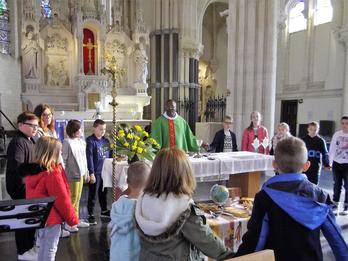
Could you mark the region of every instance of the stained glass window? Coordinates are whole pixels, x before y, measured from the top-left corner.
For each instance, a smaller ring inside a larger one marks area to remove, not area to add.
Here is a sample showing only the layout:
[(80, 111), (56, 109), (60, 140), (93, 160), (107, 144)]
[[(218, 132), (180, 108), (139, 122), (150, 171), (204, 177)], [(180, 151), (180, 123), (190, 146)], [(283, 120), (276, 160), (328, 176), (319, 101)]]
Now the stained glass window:
[(307, 28), (307, 19), (304, 17), (303, 12), (305, 7), (304, 4), (303, 0), (299, 2), (290, 10), (289, 15), (289, 33), (292, 33), (304, 30)]
[(52, 11), (51, 7), (50, 0), (41, 0), (42, 14), (45, 18), (51, 18), (52, 16)]
[(7, 7), (7, 0), (0, 0), (0, 53), (9, 54), (10, 52), (10, 35), (9, 16), (9, 11)]
[(314, 16), (314, 25), (318, 25), (330, 22), (332, 21), (333, 13), (333, 9), (330, 0), (317, 0)]

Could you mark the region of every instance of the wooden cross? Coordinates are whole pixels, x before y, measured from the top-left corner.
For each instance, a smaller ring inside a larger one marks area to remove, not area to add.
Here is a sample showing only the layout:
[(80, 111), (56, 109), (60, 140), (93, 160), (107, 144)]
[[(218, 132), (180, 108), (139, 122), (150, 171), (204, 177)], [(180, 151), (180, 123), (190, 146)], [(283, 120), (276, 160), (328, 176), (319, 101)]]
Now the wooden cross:
[(97, 45), (95, 45), (91, 42), (91, 38), (88, 38), (88, 40), (87, 44), (83, 44), (83, 47), (86, 47), (88, 50), (88, 64), (89, 68), (87, 74), (88, 75), (93, 75), (93, 72), (91, 66), (92, 66), (92, 62), (91, 51), (92, 49), (97, 47)]

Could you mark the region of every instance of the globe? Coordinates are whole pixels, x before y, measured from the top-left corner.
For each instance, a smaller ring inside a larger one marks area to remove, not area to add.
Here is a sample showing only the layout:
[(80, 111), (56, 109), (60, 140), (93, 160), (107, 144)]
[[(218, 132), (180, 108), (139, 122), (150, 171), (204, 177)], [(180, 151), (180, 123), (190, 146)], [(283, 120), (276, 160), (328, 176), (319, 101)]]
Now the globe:
[(229, 197), (229, 192), (227, 188), (225, 186), (216, 184), (211, 188), (210, 193), (210, 197), (216, 204), (221, 205), (225, 204)]

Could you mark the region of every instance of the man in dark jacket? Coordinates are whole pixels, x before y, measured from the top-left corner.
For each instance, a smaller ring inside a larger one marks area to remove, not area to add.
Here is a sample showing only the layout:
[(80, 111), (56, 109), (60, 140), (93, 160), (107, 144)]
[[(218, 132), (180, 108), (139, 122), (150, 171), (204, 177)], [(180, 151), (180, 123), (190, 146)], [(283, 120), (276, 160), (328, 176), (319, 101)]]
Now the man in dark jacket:
[(233, 122), (232, 118), (230, 116), (226, 115), (224, 119), (223, 125), (223, 129), (219, 130), (215, 135), (214, 139), (212, 143), (208, 148), (208, 151), (223, 152), (227, 152), (238, 151), (237, 147), (236, 138), (235, 134), (231, 131), (231, 129)]
[(330, 245), (337, 260), (343, 260), (348, 261), (348, 247), (341, 234), (329, 205), (330, 199), (321, 189), (310, 182), (305, 175), (301, 173), (309, 168), (310, 163), (307, 159), (307, 151), (304, 142), (297, 138), (291, 137), (280, 141), (275, 150), (275, 156), (274, 167), (280, 175), (275, 176), (268, 180), (263, 186), (262, 190), (256, 194), (254, 204), (252, 215), (248, 223), (248, 230), (243, 237), (242, 243), (237, 252), (237, 256), (246, 254), (265, 249), (273, 249), (277, 260), (285, 261), (289, 260), (304, 261), (319, 261), (323, 260), (322, 251), (320, 241), (320, 232), (321, 230)]
[[(9, 144), (7, 151), (6, 185), (7, 192), (11, 197), (13, 199), (26, 199), (24, 179), (19, 175), (19, 164), (32, 162), (34, 142), (32, 138), (36, 135), (38, 128), (38, 118), (33, 113), (27, 112), (22, 112), (17, 118), (18, 131)], [(33, 260), (37, 254), (33, 249), (34, 243), (34, 239), (35, 229), (28, 229), (15, 232), (15, 238), (17, 247), (18, 259), (21, 260)]]

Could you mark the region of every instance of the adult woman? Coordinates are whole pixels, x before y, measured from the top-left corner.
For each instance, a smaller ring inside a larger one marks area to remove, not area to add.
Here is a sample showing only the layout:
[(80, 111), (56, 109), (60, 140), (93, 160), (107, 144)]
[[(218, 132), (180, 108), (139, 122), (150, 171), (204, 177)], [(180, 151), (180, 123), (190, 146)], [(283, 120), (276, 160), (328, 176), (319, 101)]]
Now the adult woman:
[(48, 136), (52, 137), (57, 138), (57, 136), (54, 125), (54, 122), (52, 110), (49, 105), (45, 104), (38, 104), (34, 110), (34, 114), (39, 118), (39, 128), (37, 133), (35, 137), (37, 139), (36, 140), (43, 136)]
[(267, 129), (263, 126), (261, 124), (261, 118), (262, 120), (261, 114), (257, 111), (253, 111), (250, 116), (251, 122), (248, 128), (245, 129), (243, 134), (242, 141), (242, 150), (245, 151), (256, 152), (264, 154), (268, 154), (268, 142), (269, 138)]

